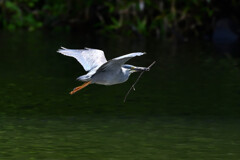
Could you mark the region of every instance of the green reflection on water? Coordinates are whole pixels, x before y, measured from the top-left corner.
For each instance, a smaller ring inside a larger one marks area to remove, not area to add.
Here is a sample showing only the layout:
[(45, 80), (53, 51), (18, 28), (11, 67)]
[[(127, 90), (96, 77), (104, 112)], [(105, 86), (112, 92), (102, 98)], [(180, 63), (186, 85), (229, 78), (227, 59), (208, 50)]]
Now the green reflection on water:
[(96, 118), (84, 117), (60, 117), (30, 118), (12, 118), (6, 117), (1, 119), (1, 126), (0, 139), (1, 143), (0, 158), (3, 159), (58, 159), (62, 160), (69, 159), (151, 159), (228, 159), (235, 159), (239, 158), (240, 140), (239, 136), (240, 132), (239, 124), (240, 120), (226, 119), (222, 119), (210, 117), (201, 118), (167, 117), (158, 118), (148, 117), (129, 118), (113, 117)]
[[(119, 39), (95, 38), (65, 35), (45, 35), (38, 33), (20, 33), (16, 35), (1, 34), (0, 45), (0, 69), (1, 73), (0, 84), (1, 88), (0, 93), (0, 159), (239, 159), (239, 121), (240, 109), (239, 104), (240, 94), (238, 58), (222, 57), (215, 54), (211, 44), (197, 42), (176, 45), (155, 40), (147, 40), (139, 41), (129, 38), (125, 40)], [(158, 61), (151, 71), (144, 74), (137, 85), (135, 92), (131, 92), (126, 103), (123, 103), (123, 99), (130, 86), (137, 78), (137, 74), (132, 75), (127, 83), (108, 87), (96, 85), (92, 85), (71, 97), (68, 93), (80, 83), (74, 80), (80, 75), (85, 73), (76, 60), (57, 54), (56, 50), (61, 46), (76, 48), (90, 47), (104, 49), (108, 59), (135, 51), (147, 51), (147, 55), (133, 59), (128, 63), (141, 66), (147, 66), (154, 60)]]

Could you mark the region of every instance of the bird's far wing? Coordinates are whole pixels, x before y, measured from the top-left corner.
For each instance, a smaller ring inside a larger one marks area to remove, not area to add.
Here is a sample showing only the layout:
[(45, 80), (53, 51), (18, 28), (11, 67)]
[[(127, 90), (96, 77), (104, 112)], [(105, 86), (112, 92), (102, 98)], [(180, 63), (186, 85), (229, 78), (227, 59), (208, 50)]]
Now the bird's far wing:
[(69, 49), (62, 47), (56, 52), (58, 52), (66, 56), (74, 57), (83, 67), (86, 71), (92, 70), (94, 68), (98, 67), (107, 62), (107, 61), (105, 57), (104, 52), (101, 50), (88, 48), (82, 49)]
[(110, 60), (101, 66), (98, 70), (98, 71), (102, 71), (107, 70), (119, 68), (129, 60), (134, 57), (139, 56), (141, 56), (145, 54), (146, 53), (140, 52), (134, 52), (136, 53), (132, 53), (128, 54), (118, 57), (115, 58)]

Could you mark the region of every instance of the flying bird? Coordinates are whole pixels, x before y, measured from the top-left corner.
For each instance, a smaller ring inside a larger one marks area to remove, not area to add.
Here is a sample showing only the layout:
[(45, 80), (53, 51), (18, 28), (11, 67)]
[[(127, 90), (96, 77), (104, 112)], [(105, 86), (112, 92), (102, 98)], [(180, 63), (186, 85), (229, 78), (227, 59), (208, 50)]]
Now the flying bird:
[(106, 59), (103, 51), (98, 49), (85, 48), (83, 49), (69, 49), (62, 47), (56, 52), (58, 52), (66, 56), (72, 57), (74, 58), (83, 66), (84, 70), (88, 72), (88, 73), (77, 78), (77, 80), (84, 82), (84, 84), (73, 89), (69, 94), (73, 94), (91, 84), (109, 85), (113, 85), (121, 83), (127, 81), (130, 75), (135, 72), (149, 71), (149, 68), (143, 67), (139, 67), (131, 65), (125, 63), (132, 58), (137, 56), (141, 56), (145, 54), (146, 53), (140, 52), (136, 52), (117, 57), (108, 61)]

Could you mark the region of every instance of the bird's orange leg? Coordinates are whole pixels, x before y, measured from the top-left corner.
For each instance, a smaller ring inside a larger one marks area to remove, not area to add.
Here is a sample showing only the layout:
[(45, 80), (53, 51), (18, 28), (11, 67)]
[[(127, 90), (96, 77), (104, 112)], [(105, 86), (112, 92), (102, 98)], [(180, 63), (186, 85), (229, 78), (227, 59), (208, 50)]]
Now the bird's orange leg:
[(84, 84), (73, 89), (74, 90), (69, 93), (70, 95), (71, 93), (71, 95), (80, 90), (86, 87), (87, 86), (92, 82), (90, 80), (89, 82), (85, 82)]

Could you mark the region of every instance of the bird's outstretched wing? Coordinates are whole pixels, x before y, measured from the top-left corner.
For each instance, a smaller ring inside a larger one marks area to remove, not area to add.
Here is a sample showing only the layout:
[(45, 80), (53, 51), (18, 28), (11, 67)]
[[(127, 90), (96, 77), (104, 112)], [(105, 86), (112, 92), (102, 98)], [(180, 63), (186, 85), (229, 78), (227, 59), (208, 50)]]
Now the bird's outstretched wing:
[(82, 49), (69, 49), (62, 47), (56, 52), (58, 52), (66, 56), (68, 56), (76, 58), (77, 60), (83, 67), (86, 71), (92, 70), (94, 68), (98, 67), (107, 62), (106, 58), (105, 57), (104, 52), (101, 50), (88, 48)]
[(146, 53), (140, 52), (134, 52), (136, 53), (132, 53), (124, 55), (123, 56), (117, 57), (108, 61), (99, 68), (98, 71), (111, 70), (111, 69), (116, 70), (117, 68), (120, 69), (122, 68), (120, 67), (126, 63), (126, 62), (132, 58), (137, 56), (141, 56), (145, 54)]

